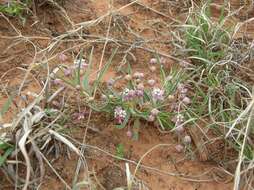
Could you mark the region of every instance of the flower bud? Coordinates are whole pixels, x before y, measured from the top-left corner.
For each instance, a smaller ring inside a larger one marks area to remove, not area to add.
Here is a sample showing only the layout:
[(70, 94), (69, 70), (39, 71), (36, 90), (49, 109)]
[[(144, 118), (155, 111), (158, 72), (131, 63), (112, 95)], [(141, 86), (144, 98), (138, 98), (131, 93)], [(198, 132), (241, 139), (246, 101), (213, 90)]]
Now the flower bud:
[(90, 102), (94, 100), (94, 97), (89, 97), (88, 100)]
[(182, 101), (183, 101), (183, 103), (187, 104), (187, 105), (191, 103), (191, 102), (190, 98), (186, 97), (184, 97)]
[(55, 85), (59, 85), (62, 84), (62, 80), (57, 78), (58, 79), (54, 79), (53, 82)]
[(125, 80), (130, 81), (132, 79), (131, 75), (127, 74), (129, 75), (127, 75), (123, 78), (125, 78)]
[(169, 100), (173, 100), (174, 98), (174, 96), (172, 95), (168, 95), (167, 99)]
[(154, 66), (150, 66), (149, 68), (153, 73), (156, 69), (156, 67)]
[(180, 90), (181, 95), (182, 94), (186, 94), (188, 91), (188, 89), (186, 88), (184, 88)]
[(149, 115), (148, 119), (146, 119), (150, 122), (153, 122), (155, 120), (155, 116), (153, 115)]
[(175, 146), (176, 151), (179, 153), (181, 153), (183, 151), (184, 147), (181, 145), (179, 144)]
[(175, 128), (175, 132), (178, 134), (180, 134), (184, 132), (184, 128), (181, 124), (180, 126), (178, 126)]
[(150, 64), (157, 64), (157, 59), (155, 58), (151, 58), (150, 60)]
[(67, 76), (71, 75), (71, 71), (72, 73), (71, 69), (64, 69), (64, 75)]
[(152, 79), (149, 79), (151, 80), (147, 80), (149, 81), (147, 82), (149, 86), (153, 87), (155, 85), (156, 81)]
[(141, 83), (137, 85), (137, 89), (140, 90), (144, 90), (144, 86), (143, 83)]
[(59, 55), (59, 59), (63, 62), (65, 62), (67, 60), (67, 56), (63, 53), (60, 53)]
[(135, 72), (133, 76), (134, 78), (139, 79), (143, 78), (144, 77), (144, 73), (136, 72)]
[(140, 80), (139, 78), (135, 80), (137, 82), (135, 83), (140, 83), (141, 82), (141, 78)]
[(108, 87), (112, 87), (114, 84), (115, 83), (114, 79), (109, 79), (107, 82)]
[(160, 63), (162, 64), (166, 64), (166, 59), (163, 57), (160, 58)]
[(55, 99), (53, 102), (52, 100), (52, 105), (57, 106), (55, 107), (60, 107), (61, 104), (57, 101)]
[(156, 116), (158, 115), (160, 111), (158, 109), (154, 108), (151, 110), (151, 115)]
[(129, 129), (126, 134), (127, 136), (127, 137), (131, 138), (132, 137), (132, 133)]
[(107, 100), (107, 96), (103, 94), (101, 96), (102, 101), (103, 100)]
[(169, 75), (166, 77), (166, 81), (169, 81), (173, 79), (173, 76)]
[(76, 85), (75, 89), (76, 88), (78, 90), (82, 89), (81, 88), (81, 86), (80, 85)]
[(186, 144), (190, 144), (192, 141), (190, 136), (188, 135), (187, 135), (183, 138), (183, 142)]

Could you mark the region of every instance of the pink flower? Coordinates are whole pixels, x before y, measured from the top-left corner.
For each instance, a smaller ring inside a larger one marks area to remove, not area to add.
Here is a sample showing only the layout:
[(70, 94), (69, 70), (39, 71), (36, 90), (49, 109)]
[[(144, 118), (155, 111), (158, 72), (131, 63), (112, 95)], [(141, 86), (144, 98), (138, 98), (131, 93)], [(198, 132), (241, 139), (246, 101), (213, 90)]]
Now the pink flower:
[(62, 80), (60, 79), (54, 79), (53, 82), (55, 85), (61, 85), (62, 84)]
[(65, 62), (67, 60), (67, 56), (63, 53), (60, 53), (59, 55), (59, 59), (63, 62)]
[(70, 76), (72, 72), (72, 70), (70, 69), (64, 69), (64, 75), (66, 76)]
[(114, 79), (109, 79), (107, 82), (108, 87), (112, 87), (114, 85), (115, 81)]
[(79, 68), (79, 66), (80, 64), (80, 68), (83, 69), (87, 68), (88, 66), (88, 64), (87, 64), (85, 59), (82, 58), (80, 59), (81, 58), (74, 60), (74, 67), (75, 69)]
[(81, 112), (74, 113), (73, 115), (74, 119), (79, 120), (80, 120), (84, 119), (87, 114), (85, 111), (81, 111)]
[(123, 90), (125, 91), (122, 92), (122, 97), (123, 101), (128, 101), (133, 99), (133, 97), (134, 99), (136, 95), (134, 90), (131, 89), (131, 90), (127, 88)]
[(145, 73), (135, 72), (133, 76), (134, 78), (139, 79), (144, 78), (144, 74)]
[(138, 97), (143, 97), (144, 95), (144, 91), (142, 90), (135, 90), (135, 95)]
[(130, 100), (134, 98), (135, 98), (136, 95), (135, 90), (133, 90), (131, 89), (128, 94)]
[(160, 101), (164, 100), (164, 91), (158, 88), (154, 88), (152, 92), (152, 96), (154, 101), (160, 100)]
[(127, 136), (127, 137), (131, 138), (132, 137), (132, 133), (129, 129), (126, 134)]

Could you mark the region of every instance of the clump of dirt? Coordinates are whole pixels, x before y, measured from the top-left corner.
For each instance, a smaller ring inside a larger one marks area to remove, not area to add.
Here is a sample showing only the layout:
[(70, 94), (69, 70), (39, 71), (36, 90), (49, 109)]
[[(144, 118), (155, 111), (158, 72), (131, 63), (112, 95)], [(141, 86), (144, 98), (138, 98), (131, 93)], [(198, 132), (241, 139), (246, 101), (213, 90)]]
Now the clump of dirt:
[(101, 171), (98, 176), (101, 181), (102, 186), (106, 189), (112, 189), (121, 187), (126, 184), (127, 184), (126, 180), (126, 176), (124, 170), (123, 172), (121, 168), (114, 166), (107, 166), (106, 168), (102, 168)]

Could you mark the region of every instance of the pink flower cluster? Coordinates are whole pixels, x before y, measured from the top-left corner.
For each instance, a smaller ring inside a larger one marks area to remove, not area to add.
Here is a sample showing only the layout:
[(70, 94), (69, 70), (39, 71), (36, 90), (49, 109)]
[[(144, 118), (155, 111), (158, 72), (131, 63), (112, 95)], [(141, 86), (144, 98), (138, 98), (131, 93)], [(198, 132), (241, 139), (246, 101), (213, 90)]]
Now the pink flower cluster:
[(114, 113), (114, 117), (116, 121), (118, 124), (122, 124), (125, 119), (127, 115), (126, 111), (120, 107), (119, 106), (115, 108)]
[[(64, 75), (66, 76), (70, 76), (73, 72), (75, 69), (79, 68), (79, 65), (81, 69), (84, 69), (88, 67), (88, 65), (85, 59), (81, 58), (82, 59), (78, 58), (74, 60), (74, 62), (73, 66), (69, 67), (64, 69)], [(68, 58), (64, 53), (60, 53), (58, 57), (61, 62), (66, 62)]]
[(160, 58), (156, 59), (158, 58), (151, 58), (149, 63), (152, 65), (154, 65), (158, 64), (158, 59), (159, 61), (159, 63), (164, 64), (166, 63), (166, 59), (162, 57)]
[[(189, 146), (190, 145), (192, 141), (190, 136), (189, 135), (185, 135), (182, 140), (182, 141), (185, 146)], [(179, 144), (175, 146), (176, 151), (179, 153), (180, 153), (184, 150), (184, 146), (181, 144)]]
[(164, 90), (162, 90), (159, 88), (154, 88), (152, 91), (152, 97), (155, 102), (158, 101), (163, 101), (164, 99)]
[(73, 68), (75, 69), (79, 67), (80, 64), (80, 68), (83, 69), (87, 68), (88, 66), (88, 65), (85, 59), (81, 58), (82, 59), (79, 58), (75, 60), (74, 59), (74, 64)]
[(144, 92), (145, 91), (138, 89), (135, 90), (126, 88), (122, 93), (122, 100), (125, 101), (130, 101), (134, 99), (135, 98), (143, 97), (144, 93)]

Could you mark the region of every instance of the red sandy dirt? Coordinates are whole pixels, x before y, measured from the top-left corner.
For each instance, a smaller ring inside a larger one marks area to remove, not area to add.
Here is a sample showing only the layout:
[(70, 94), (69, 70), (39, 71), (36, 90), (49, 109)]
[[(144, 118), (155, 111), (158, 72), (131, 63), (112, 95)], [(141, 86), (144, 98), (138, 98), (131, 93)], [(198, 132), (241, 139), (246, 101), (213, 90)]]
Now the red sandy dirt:
[[(185, 157), (184, 153), (177, 153), (175, 149), (177, 142), (177, 138), (171, 133), (164, 134), (160, 133), (156, 127), (143, 124), (138, 141), (130, 140), (126, 135), (126, 130), (116, 130), (112, 124), (112, 121), (105, 117), (97, 114), (96, 118), (92, 119), (90, 125), (95, 126), (96, 131), (88, 130), (87, 139), (86, 143), (114, 155), (118, 144), (124, 144), (124, 149), (125, 157), (136, 162), (152, 147), (159, 144), (172, 144), (169, 146), (164, 146), (160, 147), (148, 154), (142, 162), (142, 164), (151, 168), (141, 167), (136, 175), (150, 190), (214, 190), (221, 189), (226, 190), (232, 189), (233, 184), (229, 177), (218, 168), (217, 164), (213, 161), (202, 162), (194, 157), (183, 159)], [(18, 18), (13, 18), (9, 21), (21, 32), (23, 36), (32, 37), (30, 42), (24, 40), (20, 41), (17, 33), (3, 17), (0, 17), (0, 74), (4, 74), (6, 71), (10, 70), (7, 75), (1, 78), (1, 84), (8, 84), (9, 93), (13, 93), (18, 90), (18, 84), (21, 82), (25, 72), (16, 67), (27, 69), (33, 63), (39, 62), (44, 55), (51, 58), (49, 63), (51, 68), (60, 62), (56, 59), (59, 52), (71, 47), (75, 44), (71, 41), (65, 42), (48, 52), (42, 50), (48, 46), (52, 38), (71, 29), (71, 25), (61, 16), (59, 11), (57, 11), (48, 5), (43, 5), (38, 9), (37, 17), (27, 19), (25, 26), (23, 26)], [(171, 22), (170, 17), (177, 15), (179, 8), (166, 9), (164, 1), (155, 2), (151, 0), (142, 0), (141, 3), (161, 12), (156, 12), (144, 8), (144, 6), (136, 5), (129, 6), (123, 9), (113, 18), (116, 24), (111, 26), (110, 37), (119, 38), (126, 35), (130, 36), (129, 41), (138, 40), (129, 34), (125, 34), (120, 30), (126, 27), (121, 21), (123, 19), (134, 32), (145, 40), (154, 39), (154, 41), (149, 44), (149, 48), (163, 54), (169, 54), (172, 50), (168, 42), (170, 41), (170, 28), (162, 24)], [(104, 189), (111, 190), (117, 187), (126, 186), (125, 165), (125, 161), (117, 161), (110, 156), (97, 149), (88, 148), (84, 153), (88, 163), (88, 168), (91, 173), (95, 173), (99, 182)], [(68, 15), (75, 24), (88, 21), (99, 17), (105, 15), (110, 8), (109, 1), (102, 1), (76, 0), (74, 1), (66, 1), (64, 7)], [(62, 155), (52, 163), (55, 169), (68, 184), (71, 184), (73, 179), (77, 162), (77, 157), (71, 153), (71, 158), (67, 158), (65, 150)], [(135, 49), (131, 51), (136, 57), (127, 56), (127, 59), (136, 70), (146, 70), (146, 64), (153, 54), (150, 52), (140, 49)], [(44, 190), (63, 190), (64, 186), (51, 170), (47, 168), (45, 178), (39, 189)], [(83, 29), (85, 33), (95, 35), (106, 36), (108, 24), (108, 18), (98, 25)], [(81, 143), (85, 131), (81, 124), (67, 126), (71, 131), (71, 137)], [(40, 85), (35, 79), (31, 77), (30, 82), (25, 87), (22, 92), (32, 91), (37, 93), (41, 90)], [(97, 69), (100, 63), (103, 46), (103, 43), (95, 44), (95, 55), (94, 63)], [(7, 190), (14, 189), (2, 177), (0, 172), (0, 189)], [(132, 1), (127, 0), (114, 0), (114, 9), (119, 8)], [(39, 68), (32, 72), (38, 82), (45, 73)], [(15, 105), (2, 120), (5, 122), (10, 121), (10, 119), (15, 112)], [(111, 53), (113, 45), (109, 43), (106, 50), (106, 55), (102, 62), (103, 64)], [(114, 61), (116, 67), (122, 60), (122, 55), (119, 53)], [(180, 173), (190, 176), (185, 179), (170, 175)], [(2, 91), (1, 96), (0, 105), (2, 105), (6, 99), (5, 93)], [(192, 176), (198, 176), (207, 182), (191, 180)], [(116, 74), (113, 70), (105, 79), (109, 78)], [(72, 53), (66, 53), (69, 57), (68, 62), (72, 61)], [(172, 59), (167, 60), (169, 66), (175, 63)], [(78, 53), (80, 47), (72, 49), (74, 53)], [(135, 166), (130, 163), (131, 171), (134, 172)], [(253, 32), (253, 27), (248, 30)], [(85, 45), (86, 50), (89, 46)], [(127, 50), (123, 46), (123, 50)], [(98, 185), (98, 189), (102, 189)]]

